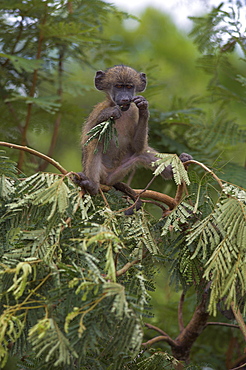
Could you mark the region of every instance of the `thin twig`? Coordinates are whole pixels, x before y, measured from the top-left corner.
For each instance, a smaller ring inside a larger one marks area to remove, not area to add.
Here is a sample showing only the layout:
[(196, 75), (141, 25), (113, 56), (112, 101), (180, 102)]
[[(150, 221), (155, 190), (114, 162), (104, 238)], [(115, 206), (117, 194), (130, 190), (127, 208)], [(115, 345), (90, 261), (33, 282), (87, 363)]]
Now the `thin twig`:
[(178, 205), (181, 201), (184, 189), (184, 187), (185, 183), (183, 182), (177, 186), (177, 190), (176, 193), (175, 198), (174, 198)]
[(244, 364), (240, 365), (240, 366), (235, 368), (235, 367), (229, 370), (236, 370), (243, 369), (241, 370), (245, 369), (246, 363), (246, 361)]
[(140, 199), (141, 195), (143, 193), (147, 190), (154, 180), (155, 180), (156, 176), (153, 176), (152, 178), (146, 186), (142, 191), (142, 193), (141, 192), (140, 192), (136, 198), (135, 202), (134, 203), (130, 208), (135, 206), (139, 199)]
[(110, 208), (109, 204), (101, 188), (99, 186), (99, 191), (102, 197), (107, 208)]
[(195, 160), (189, 160), (184, 163), (185, 165), (192, 164), (196, 164), (203, 168), (206, 171), (211, 174), (218, 183), (219, 184), (221, 188), (223, 188), (223, 184), (221, 180), (222, 179), (219, 179), (217, 175), (205, 165), (202, 163)]
[(68, 11), (71, 15), (73, 12), (72, 2), (73, 1), (69, 0), (67, 6), (68, 4)]
[[(122, 211), (124, 212), (130, 210), (128, 209), (133, 209), (136, 205), (140, 198), (142, 193), (144, 193), (152, 183), (156, 177), (155, 175), (149, 182), (143, 190), (137, 192), (137, 196), (133, 204), (130, 206), (122, 210), (121, 210), (117, 212), (122, 212)], [(156, 205), (160, 206), (162, 208), (159, 204)]]
[(153, 176), (152, 178), (143, 190), (143, 192), (145, 192), (153, 182), (156, 178), (158, 176)]
[(240, 329), (241, 328), (237, 325), (228, 323), (218, 322), (208, 322), (207, 321), (206, 326), (211, 325), (216, 325), (229, 327), (234, 328)]

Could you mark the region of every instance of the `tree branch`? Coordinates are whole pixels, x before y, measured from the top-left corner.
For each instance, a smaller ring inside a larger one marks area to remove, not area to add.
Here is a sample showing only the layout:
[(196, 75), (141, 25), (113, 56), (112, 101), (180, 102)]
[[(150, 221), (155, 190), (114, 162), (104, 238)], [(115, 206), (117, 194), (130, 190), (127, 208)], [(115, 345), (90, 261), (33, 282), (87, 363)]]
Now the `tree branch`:
[(184, 292), (182, 292), (179, 303), (178, 308), (178, 319), (179, 329), (181, 333), (184, 329), (183, 314), (183, 307), (184, 299), (185, 297)]
[(174, 198), (177, 203), (178, 204), (179, 204), (182, 198), (183, 193), (184, 189), (184, 182), (183, 182), (179, 185), (178, 185), (176, 193), (175, 198)]
[(185, 161), (185, 165), (194, 164), (196, 164), (203, 168), (204, 170), (211, 174), (218, 183), (221, 188), (223, 188), (223, 184), (222, 182), (215, 173), (211, 170), (205, 165), (202, 163), (195, 160), (190, 160), (186, 162)]
[(149, 190), (138, 189), (134, 189), (137, 195), (140, 195), (140, 198), (150, 198), (157, 201), (164, 203), (169, 206), (170, 209), (174, 209), (177, 205), (177, 203), (174, 198), (171, 197), (165, 194), (160, 193), (155, 191)]
[(167, 208), (166, 210), (165, 206), (153, 200), (142, 200), (143, 203), (148, 203), (156, 205), (156, 206), (161, 208), (163, 211), (164, 212), (166, 212)]
[(245, 369), (246, 363), (245, 361), (245, 363), (241, 365), (238, 367), (234, 367), (230, 370), (241, 370), (239, 369), (244, 370)]
[(225, 326), (228, 327), (240, 329), (241, 328), (237, 325), (228, 323), (218, 322), (208, 322), (207, 321), (206, 326), (213, 325)]
[(145, 326), (150, 329), (154, 330), (161, 334), (161, 335), (169, 337), (171, 340), (171, 336), (170, 338), (169, 335), (161, 329), (148, 323), (145, 323)]
[(177, 345), (178, 343), (177, 349), (173, 348), (173, 353), (174, 357), (181, 361), (188, 361), (189, 359), (191, 348), (194, 343), (206, 326), (207, 321), (209, 316), (206, 309), (207, 293), (204, 293), (201, 302), (196, 308), (191, 319), (185, 328), (181, 332), (176, 339)]
[(99, 187), (99, 191), (103, 199), (106, 206), (106, 207), (110, 209), (109, 203), (108, 202), (106, 198), (102, 189), (100, 188), (102, 187)]
[(177, 347), (177, 345), (176, 341), (172, 340), (169, 336), (167, 336), (161, 335), (163, 336), (158, 336), (151, 339), (146, 342), (142, 343), (142, 346), (151, 346), (156, 343), (161, 341), (165, 341), (166, 342), (172, 347)]
[(16, 149), (23, 151), (25, 151), (36, 156), (37, 156), (42, 159), (47, 161), (48, 162), (60, 171), (63, 175), (67, 175), (68, 173), (69, 172), (65, 169), (57, 162), (51, 158), (37, 151), (26, 146), (23, 146), (5, 142), (0, 141), (0, 146), (3, 146)]
[(120, 270), (116, 271), (116, 275), (117, 277), (122, 275), (128, 271), (132, 266), (140, 262), (141, 260), (139, 259), (137, 260), (135, 260), (131, 262), (126, 263)]
[(236, 319), (239, 325), (239, 327), (244, 337), (244, 338), (246, 342), (246, 325), (244, 321), (243, 317), (239, 309), (239, 307), (235, 306), (235, 304), (233, 301), (231, 304), (231, 308)]

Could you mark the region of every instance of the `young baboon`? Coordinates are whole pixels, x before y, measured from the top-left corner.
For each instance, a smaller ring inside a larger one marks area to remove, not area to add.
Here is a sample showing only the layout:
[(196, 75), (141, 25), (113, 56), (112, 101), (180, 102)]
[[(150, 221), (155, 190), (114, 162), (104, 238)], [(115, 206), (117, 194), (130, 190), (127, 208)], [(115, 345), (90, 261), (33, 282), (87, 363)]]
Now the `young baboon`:
[[(90, 194), (96, 194), (99, 189), (99, 183), (103, 184), (113, 186), (123, 179), (126, 174), (135, 166), (140, 164), (146, 167), (153, 168), (151, 164), (157, 160), (155, 156), (156, 151), (148, 146), (148, 121), (149, 117), (148, 102), (143, 96), (134, 94), (144, 91), (146, 86), (146, 75), (138, 72), (132, 68), (124, 65), (118, 65), (103, 71), (96, 72), (95, 81), (95, 87), (99, 90), (106, 92), (106, 100), (96, 105), (86, 121), (82, 134), (82, 153), (83, 173), (79, 173), (81, 179), (78, 183), (89, 191)], [(109, 119), (112, 118), (115, 120), (115, 126), (117, 133), (117, 141), (113, 138), (110, 142), (105, 154), (102, 140), (93, 139), (88, 145), (84, 145), (88, 139), (88, 132), (95, 126)], [(172, 178), (172, 169), (169, 165), (162, 173), (163, 178), (168, 179)], [(189, 154), (183, 153), (180, 157), (181, 161), (184, 162), (192, 158)]]

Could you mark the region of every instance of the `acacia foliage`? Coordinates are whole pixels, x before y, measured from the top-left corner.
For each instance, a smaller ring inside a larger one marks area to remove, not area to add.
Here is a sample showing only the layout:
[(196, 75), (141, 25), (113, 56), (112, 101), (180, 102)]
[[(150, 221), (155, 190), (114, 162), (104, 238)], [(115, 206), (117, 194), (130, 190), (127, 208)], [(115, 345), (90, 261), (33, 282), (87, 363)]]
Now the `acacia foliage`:
[[(204, 183), (198, 200), (195, 192), (188, 199), (193, 205), (195, 198), (201, 205), (194, 207), (184, 201), (160, 222), (153, 219), (142, 209), (131, 217), (127, 217), (120, 211), (125, 205), (118, 193), (111, 191), (106, 195), (107, 201), (99, 195), (92, 200), (88, 195), (81, 196), (79, 189), (67, 176), (47, 173), (38, 173), (21, 180), (15, 177), (13, 163), (8, 161), (7, 177), (2, 172), (0, 185), (1, 209), (1, 311), (0, 322), (2, 367), (6, 362), (11, 342), (11, 353), (18, 355), (27, 367), (31, 363), (36, 369), (67, 368), (125, 368), (133, 369), (145, 363), (144, 357), (138, 357), (143, 339), (143, 315), (148, 314), (149, 296), (148, 291), (154, 288), (153, 278), (158, 269), (155, 262), (161, 261), (171, 263), (170, 274), (173, 279), (186, 290), (194, 284), (199, 295), (206, 281), (211, 287), (208, 310), (216, 316), (217, 304), (222, 300), (227, 310), (233, 304), (245, 313), (246, 276), (245, 271), (245, 237), (246, 191), (231, 185), (225, 185), (215, 205), (205, 189), (209, 182)], [(172, 364), (172, 358), (163, 357), (162, 361)], [(6, 157), (2, 161), (6, 171)]]
[[(13, 352), (20, 352), (22, 357), (27, 355), (27, 363), (37, 357), (40, 368), (51, 368), (55, 366), (62, 368), (76, 368), (85, 365), (93, 367), (108, 366), (116, 356), (114, 369), (119, 367), (122, 361), (136, 356), (141, 345), (142, 331), (140, 323), (140, 314), (147, 299), (143, 268), (139, 262), (137, 275), (129, 275), (116, 281), (116, 269), (115, 258), (118, 257), (117, 269), (121, 268), (130, 260), (141, 258), (145, 244), (150, 251), (154, 246), (144, 214), (139, 214), (135, 220), (124, 220), (120, 228), (117, 221), (122, 215), (115, 216), (111, 209), (100, 207), (96, 210), (90, 197), (86, 196), (82, 199), (77, 187), (67, 177), (41, 173), (32, 176), (20, 182), (8, 179), (2, 174), (1, 189), (2, 210), (6, 209), (2, 218), (1, 243), (2, 308), (1, 323), (1, 365), (5, 363), (9, 341), (14, 344)], [(131, 235), (132, 223), (137, 223), (138, 229), (134, 228), (137, 234)], [(134, 249), (131, 241), (138, 238)]]

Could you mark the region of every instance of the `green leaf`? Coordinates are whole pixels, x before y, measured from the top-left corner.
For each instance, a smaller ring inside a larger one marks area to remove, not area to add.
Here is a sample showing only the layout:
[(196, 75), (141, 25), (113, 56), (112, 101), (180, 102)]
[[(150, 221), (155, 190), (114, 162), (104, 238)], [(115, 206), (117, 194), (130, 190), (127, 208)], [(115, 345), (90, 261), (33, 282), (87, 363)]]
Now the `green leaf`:
[(42, 109), (52, 114), (53, 114), (58, 111), (61, 106), (61, 102), (58, 102), (59, 98), (58, 96), (37, 97), (21, 96), (23, 95), (12, 94), (12, 97), (5, 100), (5, 102), (22, 101), (26, 103), (27, 104), (34, 104), (41, 108)]
[(21, 73), (24, 71), (30, 73), (37, 69), (41, 68), (43, 61), (41, 60), (33, 59), (29, 59), (21, 57), (14, 55), (7, 54), (3, 53), (0, 53), (0, 57), (10, 60), (16, 70), (20, 73)]
[[(95, 126), (89, 131), (87, 135), (91, 137), (86, 141), (84, 145), (86, 146), (93, 140), (97, 138), (98, 142), (103, 141), (103, 153), (105, 153), (108, 149), (109, 144), (112, 139), (115, 138), (116, 142), (116, 146), (117, 144), (117, 132), (114, 125), (115, 121), (111, 118), (108, 119), (108, 120), (99, 124)], [(96, 153), (97, 149), (96, 147), (95, 151)]]
[(7, 176), (5, 177), (10, 177), (16, 179), (17, 175), (16, 163), (8, 158), (7, 156), (1, 155), (5, 152), (1, 150), (0, 151), (0, 176), (3, 175)]
[(33, 350), (37, 352), (37, 357), (45, 356), (45, 362), (49, 362), (51, 359), (55, 359), (54, 366), (63, 365), (71, 365), (72, 356), (76, 359), (78, 356), (74, 349), (71, 346), (68, 340), (63, 333), (62, 333), (54, 319), (50, 318), (45, 318), (40, 320), (29, 330), (28, 337), (33, 347)]
[(0, 319), (0, 365), (1, 369), (6, 363), (8, 359), (8, 348), (9, 342), (16, 342), (23, 332), (25, 325), (25, 316), (24, 314), (17, 316), (15, 316), (12, 311), (12, 313), (8, 312), (8, 310), (6, 310), (1, 314)]
[[(245, 270), (245, 259), (246, 246), (245, 242), (246, 238), (246, 191), (240, 188), (225, 184), (223, 190), (225, 194), (216, 205), (214, 211), (203, 220), (194, 224), (186, 238), (189, 245), (194, 242), (196, 243), (196, 248), (191, 259), (193, 259), (200, 255), (202, 250), (202, 258), (207, 261), (205, 265), (204, 277), (208, 280), (212, 282), (211, 287), (210, 302), (208, 308), (211, 314), (215, 315), (217, 311), (217, 305), (218, 301), (226, 296), (225, 302), (228, 307), (233, 302), (238, 305), (239, 297), (246, 295), (246, 275), (241, 272)], [(240, 295), (237, 294), (240, 290)]]
[(115, 312), (118, 318), (122, 318), (124, 314), (127, 315), (129, 314), (129, 310), (128, 305), (125, 294), (125, 287), (120, 284), (113, 282), (105, 282), (103, 285), (103, 289), (104, 293), (108, 296), (112, 296), (116, 295), (114, 302), (112, 306), (111, 312)]
[(186, 171), (183, 164), (176, 154), (167, 154), (157, 153), (155, 157), (159, 157), (160, 159), (153, 163), (153, 166), (157, 167), (154, 172), (155, 177), (156, 176), (158, 175), (169, 165), (173, 166), (172, 167), (174, 180), (177, 185), (181, 184), (183, 180), (189, 186), (190, 182)]
[(22, 295), (26, 287), (29, 275), (32, 273), (32, 268), (30, 264), (25, 262), (19, 262), (15, 269), (15, 274), (13, 279), (13, 283), (9, 289), (8, 288), (8, 292), (14, 291), (13, 292), (13, 293), (16, 299), (20, 298)]

